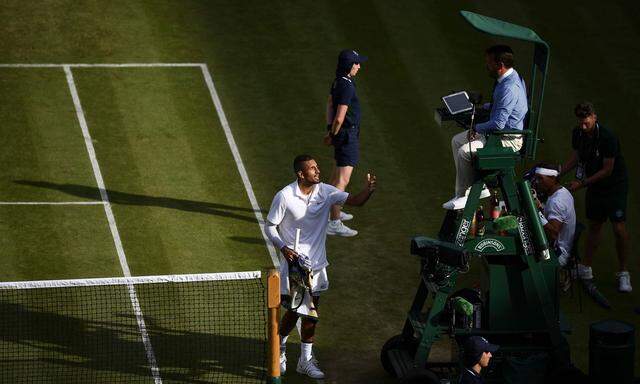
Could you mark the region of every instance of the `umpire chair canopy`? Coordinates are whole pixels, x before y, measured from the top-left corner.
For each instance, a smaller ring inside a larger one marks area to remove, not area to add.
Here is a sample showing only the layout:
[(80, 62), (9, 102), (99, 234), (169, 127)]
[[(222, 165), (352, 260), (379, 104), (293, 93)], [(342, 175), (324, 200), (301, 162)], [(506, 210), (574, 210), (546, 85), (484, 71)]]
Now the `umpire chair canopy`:
[[(548, 44), (537, 35), (534, 31), (529, 28), (472, 12), (462, 10), (460, 12), (463, 18), (476, 29), (487, 34), (532, 42), (534, 45), (533, 66), (530, 84), (528, 86), (528, 104), (529, 111), (524, 125), (526, 129), (530, 130), (531, 134), (526, 135), (523, 158), (534, 161), (541, 128), (539, 125), (549, 61), (550, 57), (550, 48)], [(541, 76), (540, 87), (536, 88), (536, 77), (539, 72)]]

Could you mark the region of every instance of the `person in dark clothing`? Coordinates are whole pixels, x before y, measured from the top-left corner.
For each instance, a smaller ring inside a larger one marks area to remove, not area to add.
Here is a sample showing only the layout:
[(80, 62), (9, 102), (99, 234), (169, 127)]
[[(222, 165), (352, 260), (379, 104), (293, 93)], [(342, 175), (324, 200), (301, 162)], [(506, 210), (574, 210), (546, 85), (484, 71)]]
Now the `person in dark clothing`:
[[(327, 132), (323, 143), (334, 146), (334, 153), (335, 165), (332, 173), (331, 184), (343, 192), (349, 183), (351, 175), (359, 160), (360, 114), (361, 116), (360, 104), (356, 91), (355, 78), (361, 67), (361, 63), (367, 60), (366, 56), (361, 55), (354, 50), (347, 49), (340, 52), (334, 79), (331, 86), (327, 102), (326, 116)], [(342, 212), (340, 206), (333, 206), (331, 213), (330, 222), (327, 228), (327, 234), (349, 237), (357, 235), (358, 231), (352, 229), (343, 224), (343, 221), (352, 219), (353, 215)]]
[(626, 220), (628, 185), (628, 174), (624, 159), (621, 153), (620, 144), (614, 133), (599, 122), (593, 105), (589, 102), (582, 102), (575, 107), (574, 112), (579, 124), (572, 132), (572, 151), (567, 161), (562, 165), (561, 174), (566, 174), (576, 167), (576, 180), (570, 182), (568, 188), (572, 193), (586, 187), (585, 206), (589, 225), (584, 258), (578, 266), (579, 278), (587, 280), (593, 279), (592, 260), (601, 239), (601, 229), (607, 219), (611, 221), (615, 237), (619, 268), (617, 275), (619, 292), (631, 292), (632, 288), (629, 273), (627, 269), (627, 258), (629, 246), (629, 238), (625, 224)]
[(498, 345), (490, 344), (485, 338), (478, 336), (471, 336), (464, 342), (464, 367), (461, 373), (458, 383), (461, 384), (483, 384), (484, 380), (480, 374), (482, 369), (488, 366), (493, 353), (497, 351), (499, 347)]

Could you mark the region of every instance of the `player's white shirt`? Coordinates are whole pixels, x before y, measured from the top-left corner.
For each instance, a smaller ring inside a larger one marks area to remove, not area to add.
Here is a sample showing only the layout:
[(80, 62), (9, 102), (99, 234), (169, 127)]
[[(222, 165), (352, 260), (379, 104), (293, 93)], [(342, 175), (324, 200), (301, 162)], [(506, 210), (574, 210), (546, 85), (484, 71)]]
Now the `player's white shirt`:
[(556, 241), (556, 248), (560, 250), (562, 256), (569, 257), (572, 248), (576, 224), (576, 217), (574, 204), (574, 200), (570, 192), (566, 188), (562, 187), (549, 197), (544, 208), (544, 216), (549, 220), (553, 219), (564, 223)]
[[(282, 240), (287, 247), (294, 249), (296, 229), (300, 228), (300, 237), (297, 252), (309, 256), (314, 271), (319, 271), (329, 265), (326, 255), (325, 240), (331, 206), (336, 204), (343, 205), (349, 194), (330, 185), (322, 183), (316, 184), (309, 195), (305, 195), (301, 192), (297, 180), (285, 187), (276, 194), (267, 217), (268, 221), (278, 226), (278, 231)], [(281, 264), (287, 265), (281, 254), (280, 259)]]

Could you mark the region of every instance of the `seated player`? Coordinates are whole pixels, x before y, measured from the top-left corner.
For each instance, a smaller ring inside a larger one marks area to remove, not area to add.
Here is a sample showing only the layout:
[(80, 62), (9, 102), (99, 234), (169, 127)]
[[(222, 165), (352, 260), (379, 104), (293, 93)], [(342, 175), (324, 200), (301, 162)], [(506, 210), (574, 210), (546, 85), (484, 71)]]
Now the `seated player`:
[(558, 182), (559, 172), (555, 167), (544, 164), (536, 168), (535, 172), (536, 190), (548, 197), (543, 213), (540, 217), (541, 223), (549, 240), (553, 245), (560, 265), (565, 266), (570, 256), (574, 238), (576, 223), (576, 216), (574, 204), (574, 200), (571, 193)]

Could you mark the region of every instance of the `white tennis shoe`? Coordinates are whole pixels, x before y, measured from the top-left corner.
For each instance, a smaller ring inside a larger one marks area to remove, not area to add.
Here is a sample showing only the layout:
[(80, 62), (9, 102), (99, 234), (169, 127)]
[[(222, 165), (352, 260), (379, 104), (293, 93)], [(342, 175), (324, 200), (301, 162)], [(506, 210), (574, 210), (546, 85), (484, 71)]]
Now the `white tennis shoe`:
[(578, 276), (580, 279), (587, 280), (593, 279), (593, 272), (591, 267), (582, 264), (578, 264)]
[(347, 213), (341, 210), (339, 220), (345, 222), (343, 221), (347, 221), (353, 219), (354, 216), (351, 214)]
[(352, 237), (357, 235), (358, 231), (352, 229), (343, 224), (341, 220), (333, 220), (335, 221), (330, 221), (327, 227), (327, 235), (333, 235), (345, 237)]
[(325, 376), (318, 366), (317, 359), (313, 358), (305, 362), (301, 356), (298, 362), (296, 372), (306, 375), (314, 379), (323, 379)]
[(617, 272), (616, 274), (618, 281), (618, 291), (623, 293), (627, 293), (632, 292), (632, 287), (630, 281), (630, 275), (628, 271)]
[[(465, 193), (465, 196), (461, 197), (454, 197), (442, 205), (443, 208), (449, 210), (458, 210), (463, 209), (466, 205), (467, 199), (471, 188), (468, 188)], [(481, 192), (480, 199), (483, 199), (491, 196), (489, 189), (485, 187)]]

